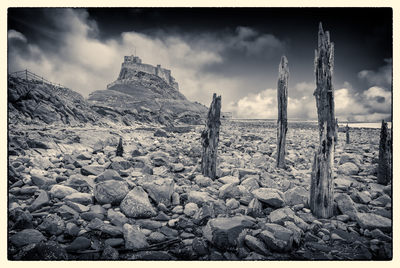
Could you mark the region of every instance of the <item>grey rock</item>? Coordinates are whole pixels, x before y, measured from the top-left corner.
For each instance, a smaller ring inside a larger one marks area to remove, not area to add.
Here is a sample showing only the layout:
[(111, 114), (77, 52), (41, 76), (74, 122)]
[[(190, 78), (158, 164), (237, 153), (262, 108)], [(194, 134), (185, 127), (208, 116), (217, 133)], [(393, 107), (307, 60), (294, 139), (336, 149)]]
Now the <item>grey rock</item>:
[(58, 235), (64, 232), (65, 230), (65, 224), (64, 220), (57, 215), (53, 214), (49, 214), (44, 218), (42, 223), (38, 226), (38, 229), (43, 231), (49, 234), (50, 235)]
[(72, 243), (68, 246), (66, 248), (67, 252), (76, 252), (76, 251), (88, 249), (91, 245), (91, 241), (87, 238), (82, 236), (78, 236), (80, 237), (75, 238)]
[(125, 197), (128, 194), (129, 190), (128, 184), (123, 181), (110, 180), (98, 183), (97, 183), (94, 189), (94, 196), (97, 201), (101, 204), (119, 204)]
[(146, 237), (140, 230), (138, 226), (134, 226), (127, 223), (123, 225), (123, 231), (125, 242), (125, 249), (140, 250), (148, 247), (149, 245), (146, 239)]
[(392, 228), (392, 220), (373, 213), (357, 213), (356, 218), (356, 219), (358, 223), (363, 229), (367, 229), (371, 230), (375, 229), (379, 229), (385, 232), (390, 232)]
[(285, 205), (284, 196), (282, 192), (276, 189), (264, 188), (260, 188), (253, 191), (252, 192), (253, 195), (260, 201), (270, 206), (278, 208), (282, 207)]
[(337, 203), (339, 209), (343, 214), (348, 215), (351, 219), (355, 220), (356, 218), (357, 210), (353, 201), (350, 197), (349, 195), (342, 193), (344, 194), (339, 194), (335, 196), (335, 200)]
[(52, 187), (49, 192), (51, 196), (57, 198), (61, 199), (68, 195), (72, 194), (73, 193), (78, 193), (78, 191), (70, 187), (63, 185), (59, 185), (57, 184), (53, 186)]
[(93, 194), (85, 193), (72, 193), (72, 194), (65, 196), (64, 199), (65, 202), (69, 201), (85, 205), (89, 205), (90, 204), (93, 202), (92, 195)]
[(139, 185), (132, 190), (128, 193), (122, 201), (120, 205), (121, 210), (126, 216), (136, 218), (147, 218), (151, 217), (156, 216), (156, 212), (150, 202), (147, 194)]
[(121, 177), (118, 172), (112, 169), (106, 169), (105, 171), (100, 174), (95, 178), (95, 182), (101, 182), (111, 180), (115, 180), (120, 181), (124, 180)]
[(284, 193), (284, 197), (287, 204), (291, 206), (302, 204), (307, 205), (308, 203), (309, 193), (305, 188), (300, 186), (296, 186), (288, 190)]
[(259, 239), (255, 237), (250, 235), (246, 235), (244, 239), (245, 244), (251, 249), (251, 250), (263, 255), (269, 255), (270, 253), (263, 242)]
[(43, 234), (39, 231), (34, 229), (25, 229), (11, 236), (10, 239), (11, 243), (17, 247), (21, 247), (26, 245), (38, 243), (42, 241), (45, 241), (46, 239)]
[(38, 197), (37, 197), (34, 201), (28, 208), (29, 212), (30, 210), (31, 212), (41, 208), (42, 207), (48, 204), (50, 200), (49, 199), (49, 195), (48, 197), (47, 191), (41, 190), (40, 189)]
[(104, 173), (105, 167), (102, 165), (86, 165), (81, 168), (81, 174), (85, 176), (93, 175), (96, 176), (100, 175), (103, 171)]
[(157, 204), (159, 203), (163, 203), (167, 206), (171, 205), (171, 198), (174, 191), (174, 180), (170, 179), (159, 178), (149, 183), (143, 183), (142, 186), (143, 188), (148, 194)]
[(359, 167), (355, 164), (351, 162), (346, 162), (338, 167), (338, 171), (336, 171), (340, 174), (347, 175), (357, 175), (359, 171)]

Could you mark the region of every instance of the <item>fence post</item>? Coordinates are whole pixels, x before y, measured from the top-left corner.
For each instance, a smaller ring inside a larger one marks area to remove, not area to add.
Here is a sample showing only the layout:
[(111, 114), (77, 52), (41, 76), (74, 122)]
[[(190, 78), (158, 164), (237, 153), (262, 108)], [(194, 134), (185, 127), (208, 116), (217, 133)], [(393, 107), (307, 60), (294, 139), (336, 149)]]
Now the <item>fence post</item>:
[(25, 75), (27, 82), (28, 80), (28, 72), (26, 68), (25, 70)]
[(281, 61), (279, 65), (279, 75), (277, 92), (278, 104), (277, 141), (277, 151), (276, 166), (280, 168), (285, 168), (285, 150), (286, 144), (287, 122), (287, 113), (288, 91), (288, 83), (289, 75), (288, 62), (286, 57), (282, 55)]
[(324, 32), (320, 22), (318, 37), (318, 47), (315, 53), (315, 67), (316, 83), (317, 87), (314, 93), (316, 100), (318, 114), (319, 136), (320, 145), (315, 153), (311, 176), (310, 199), (310, 208), (315, 216), (323, 218), (328, 218), (332, 217), (334, 204), (333, 200), (334, 196), (333, 178), (334, 154), (335, 140), (334, 142), (335, 130), (334, 101), (334, 92), (332, 80), (333, 76), (334, 52), (333, 43), (330, 42), (330, 36), (328, 31)]

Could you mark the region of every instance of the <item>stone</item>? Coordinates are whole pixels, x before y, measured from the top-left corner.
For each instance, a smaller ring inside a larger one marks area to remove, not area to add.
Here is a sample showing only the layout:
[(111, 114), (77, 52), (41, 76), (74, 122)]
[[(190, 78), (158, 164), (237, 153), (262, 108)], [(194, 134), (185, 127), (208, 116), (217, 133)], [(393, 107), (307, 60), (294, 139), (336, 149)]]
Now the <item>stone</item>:
[(72, 222), (68, 222), (66, 225), (66, 228), (65, 233), (73, 237), (76, 237), (78, 234), (80, 230), (80, 229), (76, 224)]
[(155, 230), (160, 228), (161, 226), (162, 228), (162, 224), (161, 222), (149, 219), (140, 219), (136, 220), (135, 224), (140, 226), (142, 229)]
[[(357, 191), (355, 191), (353, 200), (358, 203), (364, 204), (368, 204), (371, 200), (371, 198), (370, 194), (366, 191), (361, 192)], [(353, 198), (353, 195), (352, 196)]]
[(381, 207), (385, 207), (387, 204), (391, 204), (392, 200), (387, 194), (385, 194), (377, 198), (370, 202), (370, 205)]
[(139, 185), (132, 190), (128, 193), (122, 201), (120, 205), (121, 210), (126, 216), (136, 218), (149, 218), (155, 216), (157, 214), (150, 202), (147, 194)]
[(155, 167), (166, 166), (168, 166), (169, 162), (169, 157), (167, 153), (160, 151), (159, 151), (152, 153), (150, 156), (150, 158), (152, 162)]
[(44, 206), (48, 204), (50, 200), (49, 199), (49, 195), (48, 197), (47, 191), (41, 190), (39, 190), (39, 194), (37, 198), (34, 201), (28, 208), (28, 210), (32, 212), (33, 211), (37, 210)]
[(224, 184), (228, 184), (232, 183), (235, 184), (239, 184), (240, 182), (239, 178), (238, 178), (234, 176), (226, 176), (219, 178), (218, 181)]
[(83, 160), (91, 160), (92, 156), (92, 154), (86, 151), (81, 153), (77, 156), (76, 155), (76, 159)]
[(32, 260), (47, 261), (45, 260), (53, 261), (68, 260), (68, 255), (65, 249), (56, 242), (54, 241), (49, 241), (45, 242), (43, 241), (33, 246), (35, 247), (30, 250), (29, 249), (21, 259), (24, 260)]
[(115, 180), (120, 181), (124, 180), (121, 177), (118, 172), (112, 169), (106, 169), (105, 171), (100, 174), (95, 178), (95, 182), (97, 183), (110, 180)]
[(335, 201), (337, 202), (338, 208), (343, 214), (348, 215), (351, 219), (355, 220), (356, 218), (357, 210), (353, 201), (350, 197), (349, 195), (343, 193), (335, 196)]
[(263, 210), (261, 202), (256, 198), (253, 198), (249, 204), (247, 208), (246, 215), (249, 215), (253, 217), (261, 217), (265, 214), (263, 214)]
[(127, 224), (128, 220), (126, 216), (122, 213), (118, 211), (114, 211), (116, 210), (110, 208), (107, 212), (107, 218), (109, 219), (111, 223), (117, 226), (121, 226), (122, 227), (126, 222)]
[(266, 224), (264, 229), (266, 229), (260, 233), (260, 237), (264, 242), (269, 249), (280, 252), (287, 252), (291, 250), (293, 242), (293, 233), (291, 230), (284, 227), (280, 225), (274, 224)]
[(166, 240), (167, 239), (165, 235), (159, 232), (152, 232), (147, 238), (148, 242), (151, 244), (155, 244), (160, 243)]
[(62, 234), (65, 230), (65, 225), (64, 220), (57, 215), (53, 214), (49, 214), (44, 218), (42, 223), (38, 226), (38, 229), (43, 231), (49, 234), (50, 235), (57, 235)]
[(96, 176), (100, 175), (105, 169), (105, 167), (101, 165), (86, 165), (88, 166), (83, 166), (81, 169), (81, 174), (85, 176), (93, 175)]
[(259, 239), (255, 237), (250, 235), (246, 235), (244, 239), (244, 241), (247, 247), (251, 249), (251, 250), (263, 255), (269, 255), (270, 252), (269, 251), (265, 246), (265, 244)]
[(359, 167), (361, 167), (362, 157), (361, 155), (357, 154), (343, 153), (345, 154), (342, 154), (339, 161), (339, 165), (341, 165), (348, 162), (353, 163)]
[(89, 211), (89, 207), (88, 206), (77, 203), (71, 201), (67, 201), (64, 203), (70, 207), (76, 211), (76, 212), (81, 213)]
[(359, 169), (357, 165), (351, 162), (346, 162), (338, 167), (338, 174), (349, 175), (357, 175), (359, 171)]
[(16, 208), (11, 210), (9, 214), (9, 218), (15, 223), (12, 225), (12, 229), (28, 229), (33, 228), (33, 224), (32, 222), (33, 218), (29, 211), (23, 210), (19, 207)]
[(126, 196), (128, 194), (129, 190), (128, 184), (124, 181), (108, 180), (109, 181), (104, 181), (96, 184), (94, 189), (93, 191), (95, 199), (101, 204), (111, 204), (116, 205), (120, 203)]
[(239, 198), (241, 194), (237, 184), (235, 183), (231, 183), (227, 184), (224, 184), (219, 190), (219, 197), (220, 199), (235, 198)]
[(243, 168), (239, 168), (238, 170), (239, 174), (239, 179), (241, 179), (247, 175), (254, 175), (258, 174), (258, 171), (256, 170)]
[(85, 220), (88, 221), (90, 221), (94, 219), (94, 218), (98, 218), (98, 219), (102, 220), (104, 219), (104, 215), (102, 214), (97, 213), (88, 211), (89, 212), (84, 212), (80, 214), (80, 217)]
[(392, 220), (373, 213), (357, 213), (356, 215), (356, 219), (361, 228), (366, 229), (372, 230), (375, 229), (379, 229), (385, 232), (391, 232), (392, 228)]
[(39, 188), (38, 186), (26, 186), (26, 185), (21, 188), (20, 189), (19, 194), (24, 195), (33, 195), (37, 190), (38, 192)]
[(64, 220), (68, 220), (72, 218), (77, 218), (79, 215), (79, 213), (70, 207), (66, 205), (62, 205), (57, 211), (57, 212)]
[(284, 206), (285, 205), (284, 196), (282, 192), (276, 189), (264, 188), (260, 188), (253, 191), (252, 192), (253, 195), (260, 201), (272, 207), (279, 208)]
[(184, 214), (189, 217), (191, 217), (195, 215), (199, 208), (198, 207), (196, 203), (194, 203), (190, 202), (186, 204), (184, 210)]
[(226, 201), (226, 205), (228, 209), (233, 210), (239, 208), (240, 204), (239, 201), (235, 200), (237, 199), (232, 198), (231, 199), (227, 199)]
[(185, 166), (181, 163), (173, 163), (172, 165), (171, 163), (171, 168), (170, 168), (172, 172), (176, 173), (181, 172), (185, 170)]
[(77, 192), (79, 193), (73, 193), (63, 198), (65, 202), (69, 201), (85, 205), (89, 205), (90, 204), (93, 202), (92, 198), (92, 194), (87, 193), (83, 193)]
[(104, 243), (106, 246), (117, 247), (118, 247), (124, 244), (124, 239), (122, 238), (109, 238), (105, 240)]
[(301, 204), (307, 205), (308, 203), (309, 193), (305, 188), (300, 186), (296, 186), (288, 190), (284, 193), (284, 198), (285, 200), (287, 205), (292, 206), (296, 205)]
[(88, 249), (91, 245), (91, 241), (87, 238), (82, 236), (78, 236), (80, 237), (75, 238), (72, 243), (68, 246), (66, 248), (67, 252), (76, 252), (82, 250)]
[(170, 179), (159, 178), (149, 183), (143, 183), (142, 186), (143, 188), (148, 194), (157, 204), (162, 203), (163, 203), (167, 206), (171, 206), (171, 198), (174, 191), (174, 180)]
[(140, 250), (148, 247), (149, 245), (146, 239), (146, 237), (140, 230), (138, 226), (132, 225), (131, 225), (127, 223), (123, 225), (123, 233), (125, 241), (125, 248), (127, 249), (136, 250)]
[(115, 249), (109, 245), (107, 245), (104, 249), (102, 253), (101, 258), (103, 260), (118, 260), (119, 258), (119, 252)]
[(212, 180), (211, 178), (203, 176), (204, 175), (197, 175), (194, 180), (197, 185), (201, 187), (207, 187), (211, 185), (213, 181)]
[(248, 191), (252, 192), (252, 191), (257, 189), (261, 187), (260, 186), (258, 180), (254, 177), (248, 177), (242, 181), (240, 185), (245, 187)]
[(295, 216), (295, 213), (290, 208), (286, 207), (278, 209), (272, 211), (267, 218), (271, 221), (269, 222), (281, 224), (285, 221), (293, 221)]
[(212, 201), (212, 199), (207, 192), (194, 191), (190, 191), (188, 195), (188, 201), (191, 202), (198, 204), (196, 205), (201, 205), (204, 203), (208, 203)]
[(199, 256), (203, 256), (209, 253), (207, 242), (204, 238), (195, 237), (193, 240), (192, 245), (192, 247), (195, 253)]
[(69, 195), (73, 193), (78, 193), (78, 191), (70, 187), (63, 185), (59, 185), (57, 184), (53, 186), (52, 187), (49, 192), (52, 197), (54, 198), (63, 199), (64, 197)]
[(219, 249), (224, 251), (237, 245), (236, 239), (243, 230), (247, 228), (253, 228), (256, 222), (252, 217), (246, 216), (235, 216), (230, 218), (218, 218), (210, 219), (207, 224), (203, 229), (203, 236), (215, 246)]
[(34, 229), (25, 229), (15, 234), (10, 237), (10, 240), (13, 245), (17, 247), (20, 247), (31, 244), (35, 244), (46, 240), (46, 239), (43, 234), (39, 231)]
[(203, 206), (198, 210), (197, 211), (193, 218), (194, 218), (194, 223), (198, 225), (202, 225), (206, 224), (209, 219), (215, 217), (214, 207), (213, 203), (209, 204), (203, 204)]

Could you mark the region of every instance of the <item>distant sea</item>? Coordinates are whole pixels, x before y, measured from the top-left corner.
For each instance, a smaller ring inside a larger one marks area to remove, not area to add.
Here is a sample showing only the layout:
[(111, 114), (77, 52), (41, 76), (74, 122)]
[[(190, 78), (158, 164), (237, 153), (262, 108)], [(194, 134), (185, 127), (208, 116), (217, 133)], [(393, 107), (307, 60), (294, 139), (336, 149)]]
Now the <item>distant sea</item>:
[[(348, 124), (349, 128), (370, 128), (377, 129), (381, 128), (381, 122), (358, 122), (340, 123), (339, 121), (339, 127), (344, 127)], [(239, 121), (254, 121), (263, 122), (261, 121), (268, 122), (276, 122), (276, 119), (244, 119), (234, 118), (230, 120)], [(288, 120), (288, 123), (304, 123), (317, 124), (317, 120)], [(392, 128), (392, 122), (388, 122), (388, 128)]]

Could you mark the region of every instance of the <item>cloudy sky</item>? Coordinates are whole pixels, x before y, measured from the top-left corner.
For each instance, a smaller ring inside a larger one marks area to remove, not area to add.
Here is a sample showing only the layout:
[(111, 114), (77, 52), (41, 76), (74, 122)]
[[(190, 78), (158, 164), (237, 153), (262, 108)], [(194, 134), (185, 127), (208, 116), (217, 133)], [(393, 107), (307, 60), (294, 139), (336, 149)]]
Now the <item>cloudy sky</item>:
[(213, 92), (222, 94), (222, 111), (232, 111), (237, 118), (277, 118), (276, 88), (280, 58), (284, 54), (288, 57), (290, 71), (288, 116), (292, 119), (316, 119), (315, 99), (312, 94), (315, 88), (314, 69), (314, 50), (317, 44), (318, 21), (322, 22), (325, 30), (330, 31), (331, 39), (335, 44), (335, 60), (334, 77), (336, 116), (342, 121), (375, 121), (391, 118), (392, 42), (392, 10), (388, 8), (280, 8), (232, 8), (178, 9), (174, 8), (116, 9), (60, 9), (16, 8), (8, 10), (8, 72), (28, 69), (53, 81), (65, 85), (87, 97), (92, 91), (105, 89), (106, 85), (117, 78), (124, 55), (137, 54), (146, 63), (154, 65), (159, 64), (171, 70), (173, 75), (179, 83), (181, 91), (189, 100), (198, 101), (208, 106)]

